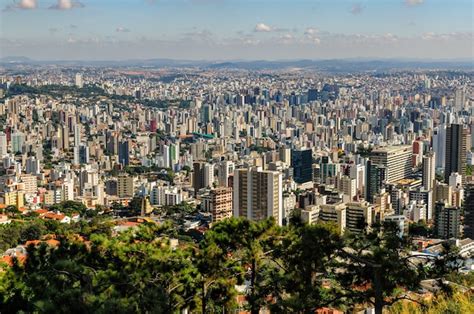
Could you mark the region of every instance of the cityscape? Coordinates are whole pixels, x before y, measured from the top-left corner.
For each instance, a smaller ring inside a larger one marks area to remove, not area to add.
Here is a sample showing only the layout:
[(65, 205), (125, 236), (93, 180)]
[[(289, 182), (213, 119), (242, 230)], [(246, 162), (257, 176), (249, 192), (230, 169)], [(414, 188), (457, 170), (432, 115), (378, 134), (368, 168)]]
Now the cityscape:
[[(113, 9), (111, 2), (45, 1), (1, 1), (0, 58), (0, 313), (276, 313), (474, 313), (474, 64), (473, 9), (471, 1), (454, 0), (449, 8), (441, 1), (337, 1), (194, 1), (123, 1)], [(440, 20), (436, 33), (412, 35), (435, 26), (430, 18), (444, 10), (458, 13), (464, 20), (451, 24)], [(375, 25), (387, 10), (404, 22), (403, 26), (390, 21)], [(345, 30), (330, 30), (332, 11), (343, 10), (337, 18)], [(225, 12), (229, 20), (221, 28), (213, 26), (224, 17), (200, 21)], [(290, 9), (297, 15), (281, 22), (271, 14), (287, 14)], [(91, 24), (97, 27), (96, 40), (87, 38)], [(47, 15), (46, 32), (34, 28)], [(170, 16), (187, 19), (178, 26), (169, 21)], [(257, 16), (237, 21), (243, 10)], [(107, 35), (103, 29), (109, 21), (115, 35)], [(194, 10), (196, 17), (190, 18), (182, 10)], [(157, 28), (154, 38), (146, 27)], [(103, 17), (105, 23), (85, 18)], [(321, 22), (310, 20), (320, 12)], [(248, 21), (247, 31), (237, 30)], [(378, 27), (383, 34), (370, 33)], [(122, 24), (112, 24), (115, 16)], [(130, 20), (120, 18), (129, 12)]]

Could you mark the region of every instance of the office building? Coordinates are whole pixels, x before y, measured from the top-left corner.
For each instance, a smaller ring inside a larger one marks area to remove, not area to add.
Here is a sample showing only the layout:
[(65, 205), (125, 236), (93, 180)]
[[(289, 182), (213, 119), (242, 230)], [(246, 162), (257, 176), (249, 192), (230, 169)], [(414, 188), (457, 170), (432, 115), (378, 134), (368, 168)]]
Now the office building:
[(338, 226), (338, 230), (340, 234), (344, 233), (346, 226), (346, 204), (342, 203), (338, 203), (336, 204), (324, 204), (320, 205), (319, 220), (323, 222), (333, 222)]
[(387, 174), (387, 170), (386, 166), (373, 164), (372, 161), (368, 160), (366, 166), (366, 170), (365, 172), (366, 176), (365, 197), (368, 202), (373, 202), (375, 196), (383, 189), (386, 182)]
[(386, 183), (394, 183), (402, 179), (407, 178), (412, 174), (412, 146), (391, 146), (389, 147), (384, 147), (375, 149), (371, 152), (370, 159), (373, 165), (386, 168)]
[(292, 150), (291, 155), (291, 165), (293, 169), (294, 179), (295, 182), (300, 184), (312, 181), (312, 150)]
[(122, 166), (128, 166), (130, 163), (130, 157), (129, 142), (128, 140), (124, 140), (119, 142), (118, 152), (119, 162)]
[(470, 137), (467, 128), (460, 124), (452, 124), (447, 128), (446, 141), (446, 156), (445, 160), (446, 162), (444, 176), (445, 174), (445, 183), (449, 182), (449, 178), (452, 173), (456, 172), (462, 175), (464, 183), (466, 172), (466, 166), (467, 150), (470, 144)]
[(464, 202), (463, 206), (464, 210), (464, 237), (474, 239), (474, 182), (470, 182), (465, 185), (464, 194)]
[(355, 203), (346, 203), (346, 228), (351, 232), (356, 233), (360, 233), (364, 231), (368, 227), (372, 226), (373, 209), (372, 205), (366, 202), (362, 202), (358, 203), (354, 202)]

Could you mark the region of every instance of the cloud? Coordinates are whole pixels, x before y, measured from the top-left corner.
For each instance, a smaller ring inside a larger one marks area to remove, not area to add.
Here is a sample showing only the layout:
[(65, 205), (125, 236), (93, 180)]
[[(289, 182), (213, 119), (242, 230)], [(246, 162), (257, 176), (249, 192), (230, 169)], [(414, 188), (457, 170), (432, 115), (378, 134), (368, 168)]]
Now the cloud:
[(122, 33), (126, 33), (130, 32), (130, 29), (123, 27), (117, 27), (116, 30), (116, 32)]
[(304, 39), (301, 41), (305, 43), (319, 44), (321, 43), (320, 36), (321, 35), (319, 30), (317, 28), (311, 27), (307, 27), (304, 33)]
[(12, 4), (6, 6), (3, 11), (11, 11), (16, 9), (25, 10), (32, 10), (37, 8), (38, 6), (38, 1), (36, 0), (22, 0), (18, 1), (14, 1), (16, 2)]
[(312, 27), (308, 27), (308, 29), (307, 27), (304, 33), (306, 35), (314, 35), (320, 32), (319, 31), (317, 28)]
[(364, 7), (359, 3), (355, 3), (351, 8), (350, 13), (354, 15), (357, 15), (362, 13), (364, 9)]
[(52, 34), (54, 34), (58, 32), (59, 30), (59, 29), (55, 27), (52, 27), (47, 30)]
[(404, 3), (408, 6), (415, 6), (420, 5), (424, 3), (424, 0), (405, 0), (406, 1)]
[(69, 10), (75, 8), (83, 8), (84, 6), (84, 4), (78, 1), (68, 0), (57, 0), (57, 4), (53, 5), (49, 7), (50, 9), (59, 10)]
[(255, 32), (270, 32), (274, 30), (272, 27), (263, 23), (257, 23), (254, 29)]

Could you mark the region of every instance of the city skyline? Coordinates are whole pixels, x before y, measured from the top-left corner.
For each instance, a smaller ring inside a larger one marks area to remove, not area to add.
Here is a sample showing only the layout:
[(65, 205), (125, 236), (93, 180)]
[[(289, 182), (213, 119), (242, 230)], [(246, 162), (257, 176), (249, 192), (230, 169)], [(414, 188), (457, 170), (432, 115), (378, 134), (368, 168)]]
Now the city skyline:
[(472, 37), (472, 2), (463, 0), (449, 1), (398, 0), (388, 1), (258, 1), (211, 0), (153, 1), (102, 1), (98, 2), (62, 0), (1, 0), (1, 41), (0, 57), (23, 56), (39, 60), (114, 60), (164, 58), (198, 60), (250, 60), (367, 58), (378, 59), (394, 58), (407, 59), (473, 59)]

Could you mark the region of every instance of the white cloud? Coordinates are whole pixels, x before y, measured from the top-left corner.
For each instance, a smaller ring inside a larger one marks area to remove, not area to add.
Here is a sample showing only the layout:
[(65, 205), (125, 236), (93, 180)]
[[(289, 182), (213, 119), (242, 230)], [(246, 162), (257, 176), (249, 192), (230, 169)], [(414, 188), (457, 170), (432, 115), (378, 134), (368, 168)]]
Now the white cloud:
[(424, 0), (405, 0), (405, 4), (409, 6), (415, 6), (420, 5), (424, 3)]
[(51, 6), (50, 9), (63, 10), (69, 10), (75, 8), (81, 8), (85, 5), (78, 1), (66, 0), (57, 0), (57, 4)]
[(320, 36), (321, 35), (319, 30), (317, 28), (311, 27), (307, 27), (304, 33), (304, 39), (301, 41), (304, 43), (316, 44), (320, 44), (321, 43)]
[(18, 7), (22, 9), (33, 9), (37, 8), (37, 0), (22, 0), (18, 3)]
[(19, 0), (21, 1), (16, 1), (12, 4), (6, 6), (3, 10), (4, 11), (11, 11), (16, 9), (25, 10), (29, 10), (36, 9), (38, 6), (38, 1), (36, 0)]
[(273, 28), (270, 26), (263, 23), (257, 23), (254, 30), (256, 32), (269, 32), (273, 31)]
[(317, 28), (310, 27), (306, 28), (306, 29), (304, 33), (306, 35), (315, 35), (319, 33), (319, 30)]
[(123, 27), (120, 26), (116, 28), (116, 32), (122, 33), (126, 33), (130, 32), (130, 29)]

